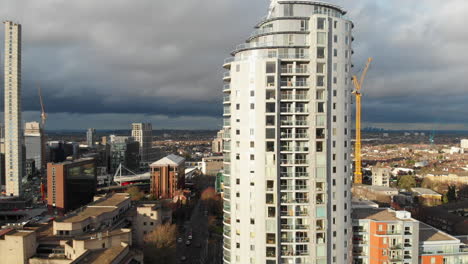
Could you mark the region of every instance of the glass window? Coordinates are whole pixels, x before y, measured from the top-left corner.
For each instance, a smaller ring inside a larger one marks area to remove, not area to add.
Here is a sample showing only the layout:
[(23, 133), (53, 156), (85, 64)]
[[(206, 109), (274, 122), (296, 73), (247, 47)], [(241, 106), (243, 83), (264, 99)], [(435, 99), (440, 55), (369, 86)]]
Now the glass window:
[(320, 32), (318, 33), (317, 34), (317, 44), (325, 45), (326, 43), (326, 33)]
[(266, 73), (276, 73), (276, 63), (274, 62), (267, 62), (266, 65)]
[(325, 18), (318, 18), (317, 21), (317, 29), (325, 29)]

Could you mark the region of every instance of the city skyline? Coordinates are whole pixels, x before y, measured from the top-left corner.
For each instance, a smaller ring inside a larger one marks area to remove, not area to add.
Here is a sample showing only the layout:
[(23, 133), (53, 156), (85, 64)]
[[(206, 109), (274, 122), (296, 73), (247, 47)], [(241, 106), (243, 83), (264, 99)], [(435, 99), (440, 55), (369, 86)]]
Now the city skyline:
[[(236, 40), (246, 38), (251, 25), (258, 22), (269, 1), (207, 1), (201, 4), (188, 1), (178, 2), (183, 8), (175, 8), (170, 4), (160, 3), (120, 1), (103, 15), (106, 4), (93, 1), (82, 1), (74, 3), (51, 3), (38, 5), (30, 1), (21, 2), (4, 0), (5, 6), (0, 15), (25, 25), (24, 70), (23, 78), (24, 122), (38, 120), (40, 115), (36, 83), (40, 81), (49, 118), (48, 129), (68, 128), (73, 129), (92, 127), (99, 129), (124, 129), (131, 122), (152, 122), (156, 128), (199, 129), (203, 128), (216, 129), (221, 127), (221, 109), (219, 99), (221, 95), (219, 63), (232, 48)], [(468, 8), (468, 3), (458, 0), (440, 6), (433, 0), (425, 1), (424, 5), (399, 0), (384, 4), (371, 0), (352, 1), (338, 0), (332, 2), (345, 7), (356, 24), (354, 71), (358, 71), (368, 55), (376, 59), (363, 88), (363, 124), (385, 128), (438, 129), (466, 130), (468, 122), (463, 103), (467, 99), (463, 92), (464, 71), (467, 67), (466, 56), (461, 50), (468, 41), (462, 34), (463, 17)], [(165, 16), (152, 18), (156, 10)], [(167, 21), (180, 21), (167, 28)], [(208, 24), (206, 17), (218, 22)], [(195, 28), (207, 28), (198, 32)], [(242, 14), (243, 20), (236, 20)]]

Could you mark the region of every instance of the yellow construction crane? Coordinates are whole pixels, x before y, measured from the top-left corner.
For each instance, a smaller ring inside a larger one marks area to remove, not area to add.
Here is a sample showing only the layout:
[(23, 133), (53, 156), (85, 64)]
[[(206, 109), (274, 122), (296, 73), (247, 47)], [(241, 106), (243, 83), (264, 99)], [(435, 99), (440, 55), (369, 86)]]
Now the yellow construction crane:
[(361, 91), (362, 85), (372, 61), (372, 58), (368, 58), (368, 60), (359, 81), (355, 74), (352, 79), (355, 89), (353, 93), (356, 97), (356, 126), (355, 131), (356, 131), (355, 154), (355, 164), (354, 183), (358, 184), (362, 184), (362, 180), (361, 157)]

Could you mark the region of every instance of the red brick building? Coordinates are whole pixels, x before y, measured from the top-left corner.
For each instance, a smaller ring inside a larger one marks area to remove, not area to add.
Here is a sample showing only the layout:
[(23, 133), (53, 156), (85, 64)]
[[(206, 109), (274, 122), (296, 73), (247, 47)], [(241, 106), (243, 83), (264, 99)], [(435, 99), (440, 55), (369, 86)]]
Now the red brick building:
[(50, 210), (57, 210), (57, 213), (62, 214), (72, 210), (76, 209), (93, 201), (93, 198), (96, 193), (97, 183), (97, 179), (96, 160), (92, 158), (86, 158), (78, 160), (61, 162), (62, 163), (47, 163), (47, 203)]
[(172, 199), (176, 195), (176, 191), (184, 188), (185, 178), (185, 159), (179, 156), (171, 154), (155, 162), (150, 165), (151, 169), (151, 194), (155, 197), (159, 199)]

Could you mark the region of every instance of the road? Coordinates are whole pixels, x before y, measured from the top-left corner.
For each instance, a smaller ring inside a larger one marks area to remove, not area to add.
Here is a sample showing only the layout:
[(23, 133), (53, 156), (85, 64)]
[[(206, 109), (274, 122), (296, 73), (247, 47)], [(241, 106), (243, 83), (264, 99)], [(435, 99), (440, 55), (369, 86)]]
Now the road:
[[(189, 221), (184, 222), (184, 230), (183, 234), (178, 237), (183, 239), (182, 243), (177, 242), (177, 263), (188, 263), (192, 264), (205, 263), (209, 263), (205, 260), (207, 253), (207, 249), (208, 229), (207, 216), (205, 216), (200, 199), (193, 209), (192, 214)], [(188, 246), (185, 244), (190, 233), (192, 236), (191, 244)], [(181, 261), (181, 256), (185, 256), (188, 259), (185, 261)]]

